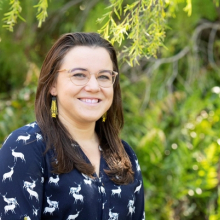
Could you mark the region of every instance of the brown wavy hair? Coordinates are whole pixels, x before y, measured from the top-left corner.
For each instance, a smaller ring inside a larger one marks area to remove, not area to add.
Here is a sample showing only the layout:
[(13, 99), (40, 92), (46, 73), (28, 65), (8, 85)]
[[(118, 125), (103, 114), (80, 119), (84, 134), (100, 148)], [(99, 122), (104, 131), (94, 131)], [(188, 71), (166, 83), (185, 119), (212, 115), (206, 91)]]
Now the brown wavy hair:
[[(51, 97), (50, 90), (52, 85), (56, 80), (58, 73), (65, 55), (75, 46), (101, 47), (107, 49), (113, 64), (113, 70), (119, 72), (116, 53), (114, 47), (106, 40), (96, 33), (68, 33), (63, 35), (57, 40), (49, 51), (43, 63), (40, 74), (38, 84), (36, 96), (35, 107), (36, 119), (46, 142), (46, 149), (45, 153), (50, 149), (54, 149), (58, 163), (54, 160), (52, 161), (53, 171), (55, 174), (67, 173), (71, 171), (75, 168), (87, 175), (91, 176), (94, 172), (94, 167), (90, 164), (86, 163), (78, 148), (71, 145), (74, 141), (65, 126), (60, 122), (59, 117), (55, 118), (51, 117), (50, 109), (52, 96)], [(124, 124), (122, 108), (121, 93), (119, 79), (119, 75), (118, 75), (114, 84), (114, 95), (112, 104), (107, 113), (107, 119), (105, 123), (103, 123), (101, 117), (96, 123), (95, 130), (99, 138), (100, 144), (103, 150), (103, 155), (108, 165), (109, 169), (105, 169), (105, 173), (117, 184), (127, 184), (133, 181), (134, 174), (132, 170), (132, 166), (129, 158), (118, 135)]]

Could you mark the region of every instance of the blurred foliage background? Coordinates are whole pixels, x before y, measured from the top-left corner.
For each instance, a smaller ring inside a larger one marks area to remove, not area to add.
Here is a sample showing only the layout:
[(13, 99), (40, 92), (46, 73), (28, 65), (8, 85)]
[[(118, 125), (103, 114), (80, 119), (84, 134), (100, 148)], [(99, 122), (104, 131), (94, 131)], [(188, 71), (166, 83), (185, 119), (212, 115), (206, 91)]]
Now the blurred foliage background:
[[(133, 59), (138, 62), (132, 67), (127, 64), (129, 53), (126, 49), (131, 40), (125, 37), (121, 43), (115, 43), (120, 59), (121, 81), (125, 119), (125, 125), (121, 136), (133, 147), (137, 154), (141, 165), (144, 180), (146, 205), (145, 206), (147, 220), (220, 220), (220, 121), (220, 73), (220, 9), (217, 1), (205, 0), (197, 0), (189, 1), (192, 7), (190, 16), (183, 10), (187, 4), (183, 0), (167, 1), (171, 4), (177, 2), (179, 3), (172, 9), (176, 12), (164, 18), (163, 23), (164, 30), (162, 38), (158, 41), (161, 47), (153, 56), (146, 57), (141, 54)], [(103, 18), (107, 6), (117, 1), (79, 0), (50, 0), (47, 11), (47, 17), (40, 29), (36, 17), (37, 9), (33, 6), (33, 2), (37, 5), (38, 1), (22, 0), (20, 15), (26, 22), (20, 21), (14, 26), (13, 33), (3, 26), (4, 13), (9, 11), (9, 0), (0, 0), (0, 60), (0, 147), (9, 133), (21, 126), (34, 120), (34, 102), (37, 80), (42, 63), (47, 52), (57, 38), (63, 33), (81, 31), (97, 31), (102, 29), (104, 23), (96, 23), (97, 19)], [(125, 7), (134, 1), (128, 0), (121, 1), (120, 9)], [(116, 15), (112, 15), (116, 23), (115, 29), (120, 18)], [(149, 18), (153, 24), (157, 21), (158, 16)], [(105, 23), (109, 19), (104, 17)], [(170, 12), (166, 8), (165, 13)], [(146, 28), (142, 22), (142, 28)], [(146, 44), (146, 49), (150, 45)], [(123, 17), (123, 13), (119, 16)]]

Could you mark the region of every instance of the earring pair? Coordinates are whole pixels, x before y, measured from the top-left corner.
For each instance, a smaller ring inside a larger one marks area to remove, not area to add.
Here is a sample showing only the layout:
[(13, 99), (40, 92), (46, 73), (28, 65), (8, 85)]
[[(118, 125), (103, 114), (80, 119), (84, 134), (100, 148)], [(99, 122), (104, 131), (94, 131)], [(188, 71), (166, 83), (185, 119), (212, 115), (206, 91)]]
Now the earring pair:
[[(56, 117), (58, 114), (57, 105), (57, 101), (56, 96), (52, 96), (51, 107), (51, 116), (52, 118), (56, 118)], [(102, 122), (105, 122), (107, 118), (107, 112), (105, 112), (102, 117)]]

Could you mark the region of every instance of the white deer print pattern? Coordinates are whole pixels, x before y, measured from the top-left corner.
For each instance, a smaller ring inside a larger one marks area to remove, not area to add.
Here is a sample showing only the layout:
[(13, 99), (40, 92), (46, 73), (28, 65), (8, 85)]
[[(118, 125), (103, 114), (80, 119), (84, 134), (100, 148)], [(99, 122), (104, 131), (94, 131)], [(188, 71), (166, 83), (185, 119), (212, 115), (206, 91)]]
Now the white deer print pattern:
[[(126, 185), (118, 185), (114, 183), (104, 171), (109, 169), (107, 164), (103, 156), (104, 152), (100, 146), (101, 157), (99, 178), (96, 174), (89, 176), (75, 169), (68, 173), (60, 174), (54, 173), (52, 168), (51, 161), (59, 162), (56, 158), (54, 150), (50, 150), (45, 153), (46, 145), (39, 127), (37, 123), (33, 122), (12, 132), (6, 139), (0, 151), (0, 159), (1, 163), (0, 170), (0, 206), (0, 219), (47, 220), (55, 219), (78, 220), (83, 220), (87, 219), (94, 220), (145, 220), (143, 182), (141, 175), (141, 170), (136, 155), (128, 144), (123, 141), (123, 145), (131, 161), (134, 173), (134, 181)], [(79, 149), (87, 163), (91, 163), (90, 162), (79, 146)]]

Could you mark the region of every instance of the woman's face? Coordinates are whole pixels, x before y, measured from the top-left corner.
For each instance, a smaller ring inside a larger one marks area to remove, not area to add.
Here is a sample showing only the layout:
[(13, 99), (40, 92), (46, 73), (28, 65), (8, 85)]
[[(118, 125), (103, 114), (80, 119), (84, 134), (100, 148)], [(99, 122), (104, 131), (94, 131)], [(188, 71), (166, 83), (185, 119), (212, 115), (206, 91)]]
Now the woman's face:
[(90, 79), (87, 84), (82, 86), (78, 86), (72, 83), (70, 79), (70, 75), (67, 71), (59, 72), (57, 79), (55, 83), (52, 87), (50, 92), (52, 96), (57, 96), (58, 110), (58, 117), (62, 120), (72, 121), (76, 123), (83, 123), (94, 122), (98, 120), (110, 107), (112, 103), (113, 99), (113, 86), (106, 88), (100, 87), (98, 83), (94, 74), (102, 70), (113, 70), (113, 65), (110, 56), (108, 52), (105, 48), (99, 47), (76, 46), (67, 53), (64, 58), (61, 66), (59, 70), (66, 69), (81, 68), (86, 69), (92, 74)]

